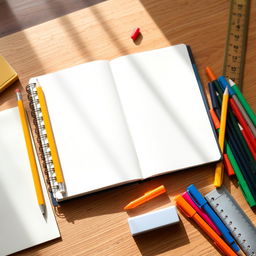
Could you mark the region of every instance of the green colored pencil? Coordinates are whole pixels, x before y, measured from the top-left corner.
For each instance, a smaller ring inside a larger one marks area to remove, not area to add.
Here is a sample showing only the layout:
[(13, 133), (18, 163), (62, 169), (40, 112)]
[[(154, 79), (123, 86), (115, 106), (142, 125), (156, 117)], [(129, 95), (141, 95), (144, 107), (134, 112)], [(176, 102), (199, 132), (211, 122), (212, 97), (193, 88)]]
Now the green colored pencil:
[[(238, 125), (235, 117), (230, 109), (228, 109), (228, 116), (231, 123), (229, 124), (232, 126), (232, 130), (234, 133), (235, 134), (238, 145), (237, 145), (240, 149), (241, 154), (244, 154), (248, 161), (250, 161), (254, 167), (252, 167), (256, 169), (255, 161), (251, 152), (244, 138)], [(218, 81), (217, 80), (214, 84), (219, 96), (217, 97), (220, 104), (221, 106), (221, 102), (222, 96), (223, 94), (222, 89)]]
[[(229, 159), (236, 175), (238, 182), (239, 185), (244, 196), (250, 207), (256, 206), (256, 201), (253, 196), (249, 187), (237, 162), (231, 149), (228, 143), (226, 141), (225, 145), (226, 149), (225, 147), (226, 153), (230, 150), (231, 154), (229, 152)], [(222, 100), (221, 100), (223, 93), (219, 84), (218, 85), (218, 81), (213, 81), (216, 91), (217, 89), (218, 94), (217, 98), (220, 105)], [(232, 157), (233, 154), (233, 159)]]
[(244, 108), (254, 125), (255, 127), (256, 125), (256, 116), (254, 112), (244, 97), (237, 85), (230, 79), (229, 78), (229, 83), (230, 85), (234, 91), (240, 102)]

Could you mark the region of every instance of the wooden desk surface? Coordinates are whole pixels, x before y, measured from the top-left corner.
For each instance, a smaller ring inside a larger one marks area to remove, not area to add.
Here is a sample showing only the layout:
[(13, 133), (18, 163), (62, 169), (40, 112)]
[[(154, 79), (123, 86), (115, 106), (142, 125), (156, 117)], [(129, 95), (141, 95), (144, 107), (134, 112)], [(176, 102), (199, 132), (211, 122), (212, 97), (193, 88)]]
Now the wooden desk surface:
[[(0, 95), (0, 110), (15, 106), (16, 102), (13, 90), (18, 87), (25, 87), (30, 77), (51, 72), (85, 62), (100, 59), (111, 59), (121, 55), (159, 48), (180, 43), (191, 45), (204, 86), (206, 87), (207, 81), (204, 71), (205, 66), (210, 65), (219, 76), (222, 70), (228, 15), (229, 1), (195, 0), (191, 1), (183, 0), (176, 1), (160, 0), (110, 0), (100, 4), (84, 9), (0, 39), (0, 54), (5, 56), (18, 73), (21, 80)], [(73, 255), (133, 255), (143, 255), (147, 256), (160, 255), (219, 255), (209, 239), (191, 222), (180, 214), (181, 224), (149, 233), (134, 239), (129, 233), (127, 222), (127, 217), (174, 204), (174, 196), (184, 191), (189, 184), (194, 183), (203, 194), (213, 189), (214, 164), (198, 168), (194, 168), (156, 178), (140, 184), (133, 184), (121, 187), (65, 202), (56, 214), (62, 238), (32, 248), (16, 254), (19, 255)], [(256, 61), (256, 5), (254, 0), (251, 4), (251, 11), (248, 44), (244, 77), (244, 94), (251, 106), (256, 110), (256, 79), (255, 75)], [(123, 211), (123, 206), (146, 191), (160, 184), (164, 184), (168, 190), (168, 194), (159, 197), (129, 213)], [(248, 206), (237, 186), (236, 180), (225, 177), (225, 184), (252, 221), (256, 224), (256, 214)], [(138, 25), (141, 29), (143, 37), (139, 44), (134, 44), (130, 38), (131, 30)]]

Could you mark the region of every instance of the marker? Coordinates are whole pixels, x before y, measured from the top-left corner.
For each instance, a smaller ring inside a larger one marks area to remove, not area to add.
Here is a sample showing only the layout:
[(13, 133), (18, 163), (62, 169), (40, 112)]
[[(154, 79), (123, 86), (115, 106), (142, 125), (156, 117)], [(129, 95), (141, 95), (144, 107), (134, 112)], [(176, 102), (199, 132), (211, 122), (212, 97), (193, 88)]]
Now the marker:
[(208, 66), (205, 68), (206, 74), (208, 77), (209, 81), (213, 81), (218, 79), (217, 78), (210, 67)]
[(177, 207), (188, 217), (193, 219), (202, 229), (214, 242), (218, 247), (224, 254), (229, 256), (233, 256), (237, 255), (221, 238), (202, 218), (199, 215), (192, 207), (192, 206), (188, 204), (184, 198), (180, 195), (175, 198)]
[(216, 95), (216, 91), (215, 86), (213, 82), (209, 82), (208, 85), (209, 90), (210, 94), (211, 101), (212, 105), (212, 107), (214, 110), (218, 118), (220, 118), (220, 111), (218, 99)]
[(222, 235), (224, 239), (227, 243), (235, 252), (239, 252), (240, 250), (238, 246), (235, 242), (235, 241), (231, 235), (230, 232), (216, 214), (212, 209), (206, 200), (196, 188), (192, 183), (187, 189), (187, 191), (195, 203), (198, 207), (203, 209), (214, 223), (222, 234)]
[(137, 199), (131, 202), (123, 208), (125, 209), (123, 210), (128, 210), (136, 207), (156, 197), (166, 192), (164, 185), (162, 185), (158, 187), (145, 193), (142, 197), (140, 197)]
[(203, 220), (204, 218), (204, 220), (220, 237), (221, 235), (221, 234), (217, 227), (215, 225), (205, 212), (196, 205), (188, 193), (189, 192), (184, 192), (182, 195), (182, 196), (191, 207), (200, 215)]
[(223, 153), (225, 154), (223, 154), (223, 159), (224, 165), (228, 175), (229, 176), (235, 175), (235, 173), (232, 165), (230, 160), (229, 159), (228, 154)]

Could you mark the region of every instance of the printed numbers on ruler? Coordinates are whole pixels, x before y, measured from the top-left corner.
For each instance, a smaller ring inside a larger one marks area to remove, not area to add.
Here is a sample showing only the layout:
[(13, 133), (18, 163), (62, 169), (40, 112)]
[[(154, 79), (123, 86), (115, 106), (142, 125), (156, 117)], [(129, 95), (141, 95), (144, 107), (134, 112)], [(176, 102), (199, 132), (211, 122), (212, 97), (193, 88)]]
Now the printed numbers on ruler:
[(249, 7), (250, 3), (249, 0), (231, 0), (230, 8), (229, 21), (227, 40), (225, 55), (223, 71), (223, 75), (231, 79), (241, 88), (242, 86), (243, 73), (245, 57), (248, 26), (249, 11)]

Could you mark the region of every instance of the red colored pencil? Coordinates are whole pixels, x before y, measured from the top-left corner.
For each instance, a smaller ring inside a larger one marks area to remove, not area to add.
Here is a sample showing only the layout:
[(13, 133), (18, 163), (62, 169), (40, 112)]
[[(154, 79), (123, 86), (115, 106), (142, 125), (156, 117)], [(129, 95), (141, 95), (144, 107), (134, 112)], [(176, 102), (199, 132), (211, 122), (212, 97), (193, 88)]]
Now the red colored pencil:
[(253, 156), (254, 160), (256, 160), (256, 152), (255, 152), (251, 143), (250, 140), (249, 140), (247, 135), (243, 129), (242, 127), (241, 132), (242, 134), (247, 143), (248, 146)]
[(229, 101), (231, 107), (235, 116), (240, 124), (243, 128), (251, 144), (254, 151), (256, 151), (256, 143), (253, 135), (246, 122), (244, 118), (240, 112), (239, 109), (236, 104), (233, 98), (230, 98)]

